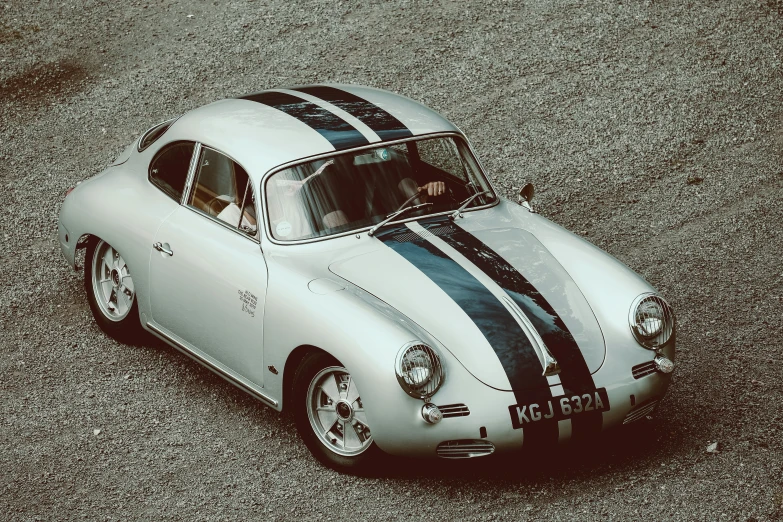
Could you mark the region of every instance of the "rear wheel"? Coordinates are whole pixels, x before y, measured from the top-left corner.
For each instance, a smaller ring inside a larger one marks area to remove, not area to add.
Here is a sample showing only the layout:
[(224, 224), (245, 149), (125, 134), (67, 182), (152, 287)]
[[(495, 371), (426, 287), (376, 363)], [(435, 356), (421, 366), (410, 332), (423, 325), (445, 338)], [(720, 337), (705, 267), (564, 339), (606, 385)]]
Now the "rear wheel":
[(130, 270), (121, 254), (105, 241), (95, 240), (88, 245), (84, 265), (84, 283), (90, 307), (97, 324), (108, 335), (122, 342), (132, 342), (141, 330), (133, 280)]
[(305, 357), (296, 372), (294, 379), (294, 413), (296, 425), (302, 439), (316, 458), (328, 467), (343, 471), (356, 471), (365, 470), (370, 462), (378, 458), (381, 452), (373, 440), (358, 387), (345, 367), (325, 353), (314, 353)]

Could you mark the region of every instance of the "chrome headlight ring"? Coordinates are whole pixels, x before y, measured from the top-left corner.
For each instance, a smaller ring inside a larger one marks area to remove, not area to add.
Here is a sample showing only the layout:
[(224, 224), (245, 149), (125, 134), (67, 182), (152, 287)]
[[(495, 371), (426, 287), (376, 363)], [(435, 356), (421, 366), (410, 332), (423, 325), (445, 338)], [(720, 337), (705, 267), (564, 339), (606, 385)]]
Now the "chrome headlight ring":
[(666, 344), (673, 334), (675, 326), (675, 317), (673, 311), (667, 301), (655, 293), (646, 293), (637, 297), (631, 305), (629, 315), (629, 323), (632, 333), (639, 344), (648, 349), (656, 350)]
[(395, 374), (400, 385), (407, 394), (414, 398), (426, 400), (439, 390), (445, 378), (445, 373), (441, 358), (437, 351), (422, 341), (413, 341), (404, 345), (399, 351), (395, 361)]

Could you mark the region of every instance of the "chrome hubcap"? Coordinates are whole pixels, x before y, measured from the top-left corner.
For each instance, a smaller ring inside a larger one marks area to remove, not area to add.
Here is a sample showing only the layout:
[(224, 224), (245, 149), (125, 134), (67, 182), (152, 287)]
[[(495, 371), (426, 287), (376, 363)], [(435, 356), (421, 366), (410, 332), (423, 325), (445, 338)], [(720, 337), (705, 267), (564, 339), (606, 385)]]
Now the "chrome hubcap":
[(330, 367), (322, 370), (312, 379), (308, 391), (307, 411), (311, 426), (323, 444), (332, 451), (342, 456), (354, 456), (363, 452), (372, 444), (372, 436), (367, 421), (359, 392), (350, 375), (341, 367)]
[(336, 405), (335, 410), (339, 418), (344, 421), (350, 421), (353, 415), (353, 411), (349, 403), (344, 400), (339, 400)]
[(97, 246), (93, 257), (92, 270), (92, 285), (95, 298), (104, 316), (113, 321), (120, 321), (127, 316), (132, 306), (135, 295), (133, 281), (123, 257), (107, 243), (100, 241)]

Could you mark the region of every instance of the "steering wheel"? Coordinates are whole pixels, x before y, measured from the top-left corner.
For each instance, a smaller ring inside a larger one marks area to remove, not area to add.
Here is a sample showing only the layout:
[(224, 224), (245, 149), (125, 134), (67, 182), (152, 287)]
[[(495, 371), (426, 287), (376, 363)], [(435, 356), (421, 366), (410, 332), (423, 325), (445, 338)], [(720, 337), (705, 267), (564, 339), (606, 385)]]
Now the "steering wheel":
[[(402, 205), (398, 207), (396, 211), (399, 211), (407, 206), (417, 198), (421, 196), (425, 191), (426, 193), (426, 188), (419, 188), (416, 193), (407, 199)], [(450, 186), (446, 184), (447, 193), (450, 199), (454, 202), (458, 202)], [(435, 197), (440, 197), (438, 196), (432, 196)]]
[[(206, 205), (208, 212), (211, 216), (216, 216), (231, 203), (222, 198), (222, 196), (216, 196), (209, 201)], [(216, 210), (217, 205), (214, 203), (220, 203), (219, 209)]]
[(457, 200), (455, 195), (450, 185), (447, 182), (446, 186), (448, 193), (449, 198), (451, 199), (453, 203), (458, 203), (459, 201)]

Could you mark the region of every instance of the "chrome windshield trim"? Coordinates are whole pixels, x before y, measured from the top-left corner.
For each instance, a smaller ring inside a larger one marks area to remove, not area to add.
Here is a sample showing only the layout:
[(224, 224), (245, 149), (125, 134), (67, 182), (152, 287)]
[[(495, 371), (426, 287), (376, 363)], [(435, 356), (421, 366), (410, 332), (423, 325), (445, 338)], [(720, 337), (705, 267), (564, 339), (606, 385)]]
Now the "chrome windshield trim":
[[(477, 207), (463, 210), (463, 212), (471, 212), (496, 206), (500, 201), (500, 196), (485, 171), (466, 136), (460, 132), (449, 131), (417, 135), (411, 137), (385, 142), (379, 142), (346, 150), (332, 151), (295, 160), (275, 167), (262, 176), (260, 181), (261, 205), (264, 224), (263, 229), (267, 240), (271, 243), (280, 246), (306, 244), (333, 239), (350, 235), (357, 235), (370, 230), (375, 225), (369, 225), (336, 234), (299, 240), (281, 241), (273, 237), (271, 229), (271, 223), (268, 217), (268, 211), (266, 193), (266, 185), (269, 178), (281, 170), (320, 159), (358, 152), (364, 150), (394, 145), (411, 141), (442, 137), (455, 137), (461, 139), (467, 147), (481, 174), (487, 182), (494, 199), (491, 203)], [(454, 209), (443, 212), (412, 217), (390, 222), (389, 224), (403, 223), (409, 221), (452, 214)]]
[(262, 392), (254, 385), (237, 376), (232, 375), (211, 363), (179, 341), (173, 338), (150, 322), (146, 322), (146, 327), (154, 334), (197, 362), (203, 365), (239, 388), (271, 406), (277, 408), (280, 403)]

